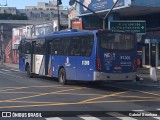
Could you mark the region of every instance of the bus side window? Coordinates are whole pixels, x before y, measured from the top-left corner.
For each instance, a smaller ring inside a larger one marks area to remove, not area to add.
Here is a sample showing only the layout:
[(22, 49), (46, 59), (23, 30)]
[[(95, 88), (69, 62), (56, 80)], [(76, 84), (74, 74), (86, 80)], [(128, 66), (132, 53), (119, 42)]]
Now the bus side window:
[(71, 56), (80, 56), (81, 54), (81, 46), (82, 48), (81, 44), (82, 44), (81, 36), (76, 36), (78, 37), (73, 37), (71, 40), (71, 46), (70, 44), (71, 47), (70, 52)]
[(80, 39), (82, 39), (82, 44), (81, 55), (84, 56), (90, 56), (93, 48), (93, 42), (94, 44), (93, 37), (94, 36), (84, 36), (86, 37), (82, 36), (84, 37)]
[(29, 42), (25, 44), (25, 52), (26, 54), (30, 54), (31, 52), (31, 42), (30, 44)]
[(36, 54), (36, 42), (33, 42), (32, 45), (33, 46), (32, 49), (32, 53), (35, 54)]
[(36, 44), (36, 51), (35, 49), (36, 54), (38, 54), (43, 55), (45, 52), (45, 46), (44, 42), (45, 44), (44, 40), (40, 40), (38, 41), (37, 39)]
[(23, 44), (20, 44), (19, 49), (20, 53), (25, 53), (25, 43), (21, 43)]
[[(48, 45), (48, 54), (51, 55), (52, 55), (52, 42), (50, 41)], [(47, 46), (46, 45), (46, 47), (47, 47)]]
[(68, 56), (69, 55), (69, 51), (70, 41), (70, 37), (66, 37), (66, 38), (61, 39), (61, 48), (63, 51), (62, 50), (62, 55)]
[(52, 53), (55, 55), (61, 55), (61, 49), (60, 51), (61, 47), (61, 43), (60, 45), (61, 42), (60, 39), (55, 39), (54, 41), (53, 39), (52, 49)]

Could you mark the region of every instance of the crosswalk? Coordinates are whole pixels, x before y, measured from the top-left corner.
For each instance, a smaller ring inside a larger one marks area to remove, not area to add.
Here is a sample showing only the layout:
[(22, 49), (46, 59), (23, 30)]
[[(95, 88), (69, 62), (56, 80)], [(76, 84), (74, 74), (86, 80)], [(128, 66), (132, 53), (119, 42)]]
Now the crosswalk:
[[(148, 112), (150, 111), (140, 110), (132, 110), (129, 112), (121, 111), (123, 112), (118, 111), (120, 112), (105, 112), (105, 113), (104, 117), (94, 117), (97, 115), (91, 115), (87, 114), (77, 115), (77, 119), (75, 116), (74, 118), (76, 120), (111, 120), (109, 119), (118, 120), (142, 120), (140, 119), (145, 120), (143, 119), (148, 120), (160, 120), (160, 109), (158, 108), (156, 109), (154, 110), (156, 111), (152, 111)], [(45, 120), (67, 120), (63, 117), (51, 117), (49, 118), (45, 118)], [(149, 116), (144, 116), (144, 115), (148, 115)], [(132, 116), (131, 114), (135, 114)], [(130, 115), (129, 113), (130, 113), (131, 113)], [(128, 114), (125, 114), (126, 113)]]
[(19, 70), (17, 69), (0, 69), (0, 71), (7, 72), (19, 72)]

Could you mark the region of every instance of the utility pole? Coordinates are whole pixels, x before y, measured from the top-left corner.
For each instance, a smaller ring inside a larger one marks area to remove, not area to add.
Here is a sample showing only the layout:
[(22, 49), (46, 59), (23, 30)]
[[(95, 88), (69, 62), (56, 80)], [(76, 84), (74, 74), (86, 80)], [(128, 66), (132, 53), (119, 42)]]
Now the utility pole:
[(57, 20), (58, 24), (58, 31), (60, 31), (60, 21), (59, 8), (59, 4), (57, 2), (57, 6), (58, 16), (58, 22)]
[(108, 18), (108, 16), (112, 11), (114, 7), (115, 7), (119, 0), (116, 0), (116, 1), (110, 10), (103, 19), (103, 29), (107, 28), (106, 27), (106, 21), (105, 23), (107, 16)]
[(59, 9), (59, 5), (63, 4), (62, 3), (62, 1), (61, 0), (57, 0), (57, 6), (58, 18), (58, 31), (60, 31), (60, 18)]
[(3, 35), (3, 25), (1, 25), (1, 65), (3, 65), (4, 61), (4, 43), (3, 40), (4, 42)]

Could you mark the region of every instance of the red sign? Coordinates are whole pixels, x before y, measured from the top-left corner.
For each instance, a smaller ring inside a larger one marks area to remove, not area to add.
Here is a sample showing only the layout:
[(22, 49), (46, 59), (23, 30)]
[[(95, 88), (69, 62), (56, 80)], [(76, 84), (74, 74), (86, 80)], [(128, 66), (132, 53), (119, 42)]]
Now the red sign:
[(82, 20), (73, 20), (72, 23), (72, 29), (78, 29), (82, 30), (83, 28)]

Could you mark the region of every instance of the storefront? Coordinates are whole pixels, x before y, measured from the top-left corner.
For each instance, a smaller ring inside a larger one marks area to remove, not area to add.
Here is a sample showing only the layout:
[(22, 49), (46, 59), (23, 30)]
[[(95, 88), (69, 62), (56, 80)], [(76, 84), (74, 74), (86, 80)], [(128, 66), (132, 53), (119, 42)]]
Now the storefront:
[(159, 70), (160, 68), (160, 36), (154, 35), (147, 35), (143, 36), (142, 40), (143, 44), (142, 49), (142, 66), (145, 67), (149, 68), (150, 66), (157, 67)]
[[(111, 23), (117, 21), (124, 21), (122, 22), (129, 21), (145, 21), (145, 26), (143, 26), (139, 27), (139, 29), (144, 29), (145, 27), (145, 32), (141, 33), (137, 33), (137, 43), (138, 41), (137, 50), (137, 59), (138, 67), (146, 67), (155, 66), (160, 69), (160, 35), (158, 35), (160, 32), (160, 0), (119, 0), (117, 4), (112, 11), (107, 17), (105, 20), (105, 29), (112, 29)], [(78, 18), (83, 21), (82, 22), (83, 29), (102, 29), (104, 24), (103, 24), (102, 20), (116, 1), (117, 0), (79, 0), (80, 4), (81, 3), (96, 13), (95, 15), (83, 6), (79, 4), (76, 4), (76, 12), (77, 10), (76, 18)], [(119, 26), (117, 24), (116, 30)], [(137, 26), (133, 26), (137, 28), (138, 28)], [(144, 35), (143, 39), (141, 37)], [(148, 35), (148, 34), (152, 34), (153, 35)], [(135, 31), (129, 30), (133, 32)], [(131, 26), (126, 26), (129, 27)]]
[[(159, 23), (160, 15), (160, 7), (159, 0), (119, 0), (118, 2), (111, 13), (108, 16), (105, 20), (105, 29), (111, 29), (110, 26), (110, 22), (112, 21), (123, 20), (121, 21), (128, 20), (136, 21), (134, 20), (140, 21), (138, 20), (146, 21), (146, 30), (155, 28), (160, 27), (160, 21)], [(76, 17), (82, 20), (83, 25), (83, 29), (103, 29), (102, 18), (104, 18), (108, 12), (112, 7), (116, 1), (117, 0), (79, 0), (80, 4), (81, 3), (96, 13), (95, 15), (83, 6), (79, 4), (76, 4), (76, 10), (77, 12)]]

